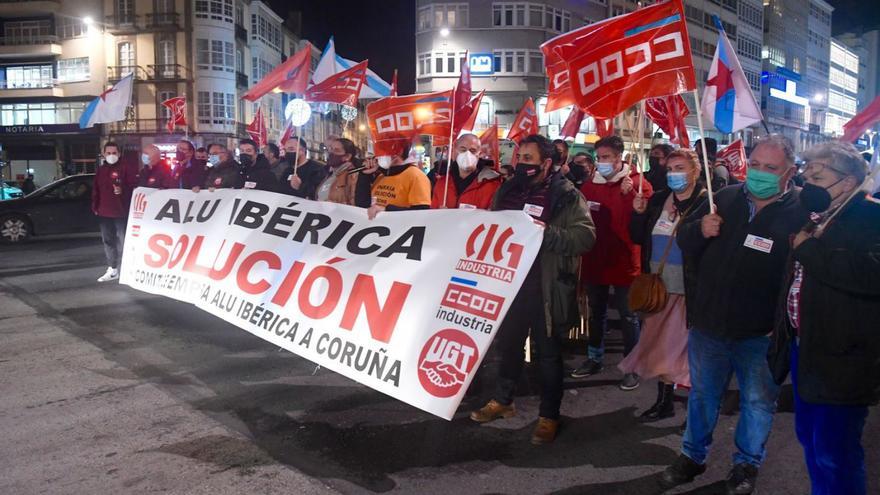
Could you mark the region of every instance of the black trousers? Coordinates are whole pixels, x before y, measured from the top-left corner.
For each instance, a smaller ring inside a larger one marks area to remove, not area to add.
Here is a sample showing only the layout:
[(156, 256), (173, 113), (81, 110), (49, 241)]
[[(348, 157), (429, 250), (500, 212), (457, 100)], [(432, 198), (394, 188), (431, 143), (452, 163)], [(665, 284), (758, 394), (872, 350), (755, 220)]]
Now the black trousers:
[(563, 390), (562, 332), (556, 329), (548, 336), (544, 313), (543, 296), (540, 285), (540, 271), (534, 269), (529, 274), (521, 289), (515, 298), (499, 330), (495, 343), (501, 358), (495, 400), (509, 406), (513, 401), (517, 385), (523, 368), (525, 356), (524, 345), (530, 334), (535, 348), (539, 368), (541, 388), (540, 416), (551, 419), (559, 419)]
[(99, 217), (99, 222), (102, 239), (108, 266), (118, 270), (123, 252), (123, 244), (126, 230), (127, 218), (115, 218)]

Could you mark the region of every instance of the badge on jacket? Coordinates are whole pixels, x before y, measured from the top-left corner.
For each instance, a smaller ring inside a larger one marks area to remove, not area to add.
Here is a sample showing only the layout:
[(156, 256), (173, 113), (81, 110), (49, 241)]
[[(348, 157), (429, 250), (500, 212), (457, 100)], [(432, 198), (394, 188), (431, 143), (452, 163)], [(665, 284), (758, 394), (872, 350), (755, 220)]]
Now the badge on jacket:
[(244, 184), (244, 188), (249, 189), (253, 189), (256, 187), (257, 183), (253, 181), (246, 181)]
[(530, 204), (526, 203), (524, 207), (524, 211), (531, 216), (536, 217), (540, 217), (543, 211), (544, 207), (538, 205)]
[(216, 179), (215, 177), (214, 184), (215, 186), (219, 186), (222, 185), (222, 178), (218, 177)]
[(744, 246), (759, 251), (766, 253), (770, 253), (771, 252), (774, 241), (770, 239), (763, 238), (752, 234), (748, 234), (744, 243)]

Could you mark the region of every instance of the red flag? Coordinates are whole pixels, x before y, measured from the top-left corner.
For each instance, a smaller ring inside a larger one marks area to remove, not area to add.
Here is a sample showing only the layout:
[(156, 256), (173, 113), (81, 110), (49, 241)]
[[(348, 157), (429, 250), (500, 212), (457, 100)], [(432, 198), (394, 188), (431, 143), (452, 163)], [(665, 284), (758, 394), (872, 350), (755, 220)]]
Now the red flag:
[(481, 152), (486, 156), (492, 159), (496, 170), (500, 167), (500, 142), (498, 136), (498, 123), (496, 118), (494, 124), (482, 132), (479, 136), (481, 144)]
[(484, 90), (474, 97), (462, 108), (457, 108), (454, 120), (454, 134), (458, 134), (462, 130), (470, 130), (474, 129), (479, 110), (480, 104), (485, 91)]
[(601, 118), (612, 118), (643, 99), (674, 94), (695, 89), (696, 83), (685, 17), (681, 0), (669, 0), (644, 7), (631, 13), (586, 26), (553, 39), (546, 43), (565, 61), (570, 79), (570, 91), (578, 106), (591, 115)]
[(716, 157), (716, 161), (722, 161), (726, 162), (727, 167), (731, 175), (741, 181), (746, 180), (747, 162), (743, 141), (738, 139), (717, 153)]
[(582, 122), (585, 117), (585, 112), (576, 107), (574, 107), (570, 113), (562, 128), (560, 135), (561, 138), (575, 138)]
[(366, 105), (367, 117), (376, 156), (397, 154), (419, 134), (448, 138), (451, 130), (451, 113), (453, 101), (453, 90), (440, 92), (383, 98)]
[(164, 107), (168, 108), (171, 114), (166, 126), (169, 132), (173, 132), (176, 125), (187, 126), (186, 117), (186, 103), (185, 96), (180, 96), (166, 100), (161, 103)]
[(673, 95), (671, 96), (653, 98), (646, 100), (645, 105), (646, 115), (665, 132), (669, 136), (672, 143), (684, 147), (690, 147), (689, 137), (687, 133), (685, 117), (689, 114), (689, 110), (683, 98), (679, 95)]
[(245, 93), (242, 98), (249, 101), (255, 101), (267, 93), (278, 88), (281, 92), (302, 94), (306, 91), (310, 76), (311, 58), (311, 46), (308, 42), (305, 47), (290, 57), (284, 62), (269, 73)]
[(558, 40), (563, 37), (558, 37), (542, 44), (541, 49), (544, 55), (545, 67), (548, 78), (548, 93), (545, 111), (549, 112), (563, 108), (575, 104), (575, 100), (569, 83), (568, 70), (564, 60), (554, 51)]
[(246, 129), (251, 139), (255, 141), (258, 149), (268, 143), (268, 133), (263, 116), (262, 115), (261, 108), (258, 107), (253, 120), (250, 124), (247, 125)]
[(305, 94), (305, 100), (315, 102), (328, 102), (356, 107), (359, 94), (367, 73), (367, 61), (365, 60), (345, 70), (332, 75), (324, 80), (308, 89)]
[(601, 137), (608, 137), (614, 134), (614, 119), (612, 118), (606, 119), (594, 118), (596, 125), (597, 130), (597, 134)]
[(283, 146), (286, 141), (290, 139), (293, 135), (294, 129), (292, 123), (288, 121), (287, 125), (283, 134), (279, 141), (279, 145)]
[(393, 97), (398, 96), (398, 82), (397, 84), (398, 73), (397, 69), (395, 69), (393, 75), (391, 86), (390, 95), (391, 96)]
[(524, 104), (515, 119), (507, 135), (507, 139), (511, 140), (518, 144), (520, 140), (527, 136), (538, 133), (539, 129), (538, 122), (538, 118), (535, 109), (534, 102), (530, 96)]
[(844, 133), (840, 140), (846, 142), (854, 142), (863, 135), (866, 130), (873, 124), (880, 120), (880, 96), (878, 96), (865, 108), (844, 125)]
[(468, 58), (467, 51), (464, 58), (461, 61), (460, 67), (461, 67), (459, 80), (456, 86), (455, 97), (455, 108), (457, 113), (466, 107), (471, 100), (472, 96), (471, 81), (469, 66), (467, 62)]

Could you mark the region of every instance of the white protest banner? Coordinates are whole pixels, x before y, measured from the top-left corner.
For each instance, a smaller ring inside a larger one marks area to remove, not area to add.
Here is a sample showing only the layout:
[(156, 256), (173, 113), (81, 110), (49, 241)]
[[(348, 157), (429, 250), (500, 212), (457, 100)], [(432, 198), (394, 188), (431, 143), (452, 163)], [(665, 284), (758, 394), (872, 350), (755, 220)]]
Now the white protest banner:
[(198, 192), (139, 188), (134, 192), (125, 243), (120, 282), (143, 291), (186, 301), (257, 336), (374, 389), (446, 419), (451, 419), (540, 248), (543, 231), (522, 211), (436, 210), (381, 213), (370, 222), (364, 209), (258, 191), (224, 190)]

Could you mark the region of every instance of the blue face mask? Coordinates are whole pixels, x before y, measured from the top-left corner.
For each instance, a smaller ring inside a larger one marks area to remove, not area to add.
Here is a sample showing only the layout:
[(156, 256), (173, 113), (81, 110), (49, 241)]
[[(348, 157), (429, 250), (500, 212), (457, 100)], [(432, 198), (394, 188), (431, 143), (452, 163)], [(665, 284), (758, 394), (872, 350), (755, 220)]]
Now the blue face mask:
[(219, 155), (215, 154), (212, 154), (208, 156), (208, 162), (211, 166), (215, 166), (220, 163), (220, 159)]
[(142, 163), (145, 165), (149, 165), (150, 163), (150, 156), (146, 153), (142, 153), (141, 158)]
[(614, 173), (614, 164), (610, 162), (598, 162), (596, 165), (596, 169), (598, 173), (602, 176), (606, 178), (610, 176)]
[(667, 184), (672, 191), (678, 193), (685, 191), (689, 185), (687, 176), (687, 172), (667, 172)]

